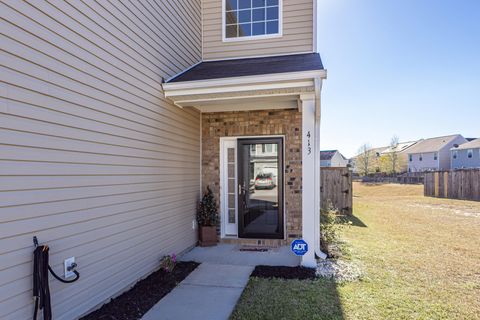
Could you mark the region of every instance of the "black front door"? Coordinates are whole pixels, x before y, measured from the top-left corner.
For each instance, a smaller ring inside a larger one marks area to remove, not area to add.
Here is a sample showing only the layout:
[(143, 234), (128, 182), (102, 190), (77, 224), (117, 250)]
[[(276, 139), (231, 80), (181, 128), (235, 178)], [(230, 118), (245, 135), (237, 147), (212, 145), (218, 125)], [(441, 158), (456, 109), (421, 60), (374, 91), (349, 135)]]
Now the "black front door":
[(238, 139), (238, 182), (239, 193), (238, 202), (239, 224), (239, 237), (244, 238), (283, 239), (283, 148), (283, 138), (256, 138), (254, 139)]

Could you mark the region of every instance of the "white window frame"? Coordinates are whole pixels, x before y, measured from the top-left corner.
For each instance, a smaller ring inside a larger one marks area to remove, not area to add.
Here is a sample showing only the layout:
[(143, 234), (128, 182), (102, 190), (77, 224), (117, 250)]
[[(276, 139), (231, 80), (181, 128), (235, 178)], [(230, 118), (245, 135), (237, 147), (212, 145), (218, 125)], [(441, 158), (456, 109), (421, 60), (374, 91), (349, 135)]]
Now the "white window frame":
[(222, 42), (236, 42), (243, 41), (258, 40), (275, 38), (279, 38), (283, 36), (283, 0), (279, 0), (279, 28), (278, 33), (274, 34), (259, 35), (243, 37), (227, 38), (226, 35), (226, 0), (222, 0)]

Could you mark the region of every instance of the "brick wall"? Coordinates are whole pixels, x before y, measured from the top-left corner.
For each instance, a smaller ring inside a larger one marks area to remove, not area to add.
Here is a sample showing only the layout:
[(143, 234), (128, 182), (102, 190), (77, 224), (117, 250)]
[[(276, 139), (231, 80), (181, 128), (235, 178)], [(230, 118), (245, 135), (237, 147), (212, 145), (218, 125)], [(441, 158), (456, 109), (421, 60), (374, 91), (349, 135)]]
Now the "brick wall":
[(302, 205), (301, 186), (301, 162), (302, 158), (301, 151), (301, 142), (302, 134), (301, 130), (302, 116), (298, 110), (269, 110), (265, 111), (226, 112), (218, 113), (202, 113), (202, 158), (203, 188), (209, 185), (214, 192), (218, 203), (220, 184), (220, 158), (219, 154), (220, 144), (220, 137), (235, 136), (255, 136), (284, 135), (285, 153), (284, 163), (285, 167), (284, 177), (285, 183), (284, 189), (285, 195), (286, 233), (287, 241), (301, 237), (302, 224), (301, 209)]

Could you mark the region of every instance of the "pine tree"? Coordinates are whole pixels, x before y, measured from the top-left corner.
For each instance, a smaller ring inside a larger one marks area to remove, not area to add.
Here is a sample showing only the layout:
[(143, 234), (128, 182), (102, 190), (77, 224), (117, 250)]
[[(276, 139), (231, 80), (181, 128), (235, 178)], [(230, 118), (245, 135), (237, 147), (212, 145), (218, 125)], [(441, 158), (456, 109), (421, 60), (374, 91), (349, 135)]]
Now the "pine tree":
[(218, 222), (218, 214), (217, 207), (214, 195), (211, 189), (207, 185), (207, 190), (204, 195), (200, 203), (197, 217), (197, 221), (200, 226), (216, 226)]

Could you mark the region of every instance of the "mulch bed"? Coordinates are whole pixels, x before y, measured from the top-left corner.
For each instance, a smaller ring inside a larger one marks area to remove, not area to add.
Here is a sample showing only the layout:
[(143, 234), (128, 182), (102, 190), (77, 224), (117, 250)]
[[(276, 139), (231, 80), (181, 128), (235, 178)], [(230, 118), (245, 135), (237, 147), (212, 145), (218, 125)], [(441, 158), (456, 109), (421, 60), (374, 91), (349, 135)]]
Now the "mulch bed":
[(271, 266), (257, 266), (252, 273), (250, 277), (269, 278), (291, 279), (306, 280), (316, 279), (316, 271), (315, 269), (300, 267)]
[(107, 303), (97, 310), (81, 318), (80, 320), (133, 320), (139, 319), (159, 301), (166, 295), (191, 273), (199, 264), (195, 262), (179, 262), (171, 273), (160, 270), (152, 274), (146, 278), (138, 282), (133, 288)]

